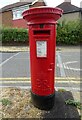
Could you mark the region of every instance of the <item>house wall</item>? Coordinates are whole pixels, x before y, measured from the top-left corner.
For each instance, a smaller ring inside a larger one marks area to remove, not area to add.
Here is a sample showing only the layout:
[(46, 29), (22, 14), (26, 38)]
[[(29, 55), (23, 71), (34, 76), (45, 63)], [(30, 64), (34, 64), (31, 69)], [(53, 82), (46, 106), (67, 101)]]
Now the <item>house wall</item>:
[(2, 14), (0, 12), (0, 27), (2, 27)]
[(23, 19), (19, 19), (15, 20), (12, 20), (13, 26), (15, 28), (27, 28), (27, 25), (25, 20)]
[(59, 21), (61, 22), (61, 21), (65, 20), (66, 22), (78, 20), (80, 19), (80, 12), (77, 12), (73, 13), (63, 14), (63, 15), (60, 19)]
[(8, 11), (6, 12), (0, 13), (0, 21), (3, 21), (1, 23), (3, 27), (12, 27), (12, 17), (13, 19), (12, 11)]

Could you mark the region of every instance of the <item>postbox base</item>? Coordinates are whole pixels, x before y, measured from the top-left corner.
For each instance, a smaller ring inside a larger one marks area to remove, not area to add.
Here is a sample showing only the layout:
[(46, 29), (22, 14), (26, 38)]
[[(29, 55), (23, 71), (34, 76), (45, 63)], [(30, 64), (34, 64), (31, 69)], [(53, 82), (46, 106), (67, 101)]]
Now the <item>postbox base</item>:
[(31, 97), (33, 105), (38, 108), (42, 110), (48, 110), (52, 108), (53, 108), (54, 104), (55, 97), (55, 93), (48, 96), (41, 96), (34, 94), (31, 90)]

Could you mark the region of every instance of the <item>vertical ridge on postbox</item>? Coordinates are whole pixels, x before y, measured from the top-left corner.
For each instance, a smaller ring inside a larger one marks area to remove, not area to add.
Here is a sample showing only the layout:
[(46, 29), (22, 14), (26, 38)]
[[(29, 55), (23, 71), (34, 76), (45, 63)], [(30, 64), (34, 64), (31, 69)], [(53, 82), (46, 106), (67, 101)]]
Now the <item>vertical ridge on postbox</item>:
[[(40, 7), (38, 8), (33, 8), (28, 10), (23, 13), (23, 17), (28, 23), (29, 34), (30, 52), (30, 57), (31, 75), (31, 86), (32, 98), (35, 105), (36, 106), (41, 107), (40, 104), (42, 105), (43, 106), (42, 104), (46, 104), (44, 103), (47, 102), (49, 103), (47, 104), (51, 104), (49, 100), (50, 99), (55, 100), (53, 99), (54, 97), (55, 92), (54, 85), (54, 81), (55, 65), (56, 47), (56, 21), (60, 18), (62, 14), (62, 10), (58, 8), (44, 7)], [(46, 101), (44, 99), (44, 97), (46, 97)], [(50, 105), (52, 106), (54, 104)], [(55, 102), (51, 102), (53, 103)], [(43, 108), (45, 108), (44, 106)]]

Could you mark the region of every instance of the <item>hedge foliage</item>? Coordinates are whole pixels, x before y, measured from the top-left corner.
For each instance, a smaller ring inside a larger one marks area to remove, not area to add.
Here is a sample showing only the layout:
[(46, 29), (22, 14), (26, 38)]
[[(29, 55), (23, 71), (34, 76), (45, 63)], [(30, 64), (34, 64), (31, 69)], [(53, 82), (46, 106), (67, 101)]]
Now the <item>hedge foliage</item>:
[(1, 32), (2, 38), (2, 43), (14, 43), (12, 42), (16, 43), (21, 42), (23, 43), (27, 41), (28, 39), (28, 33), (27, 29), (23, 29), (13, 28), (2, 28), (0, 34)]
[(71, 21), (67, 23), (64, 21), (62, 23), (58, 23), (57, 30), (57, 44), (61, 44), (59, 45), (63, 44), (68, 45), (76, 45), (80, 44), (81, 41), (82, 43), (82, 38), (81, 34), (82, 36), (81, 26), (81, 22), (79, 21)]
[[(82, 43), (82, 30), (79, 28), (81, 28), (81, 24), (80, 21), (75, 21), (66, 23), (64, 20), (62, 23), (58, 23), (57, 28), (57, 44), (60, 45), (62, 44), (67, 45), (76, 45), (80, 44), (81, 41)], [(8, 28), (2, 28), (0, 31), (0, 40), (2, 40), (2, 43), (14, 43), (12, 42), (17, 43), (21, 43), (19, 42), (23, 43), (27, 43), (29, 41), (28, 34), (28, 30), (26, 29)]]

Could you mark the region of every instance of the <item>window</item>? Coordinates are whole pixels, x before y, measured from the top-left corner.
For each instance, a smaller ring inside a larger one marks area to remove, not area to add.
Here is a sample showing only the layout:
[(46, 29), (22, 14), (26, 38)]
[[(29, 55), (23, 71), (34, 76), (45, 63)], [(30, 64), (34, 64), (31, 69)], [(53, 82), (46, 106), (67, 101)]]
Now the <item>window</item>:
[(21, 7), (15, 8), (12, 10), (13, 14), (13, 20), (18, 19), (22, 19), (23, 18), (22, 15), (23, 11), (27, 10), (28, 8), (29, 10), (29, 6), (27, 5)]

